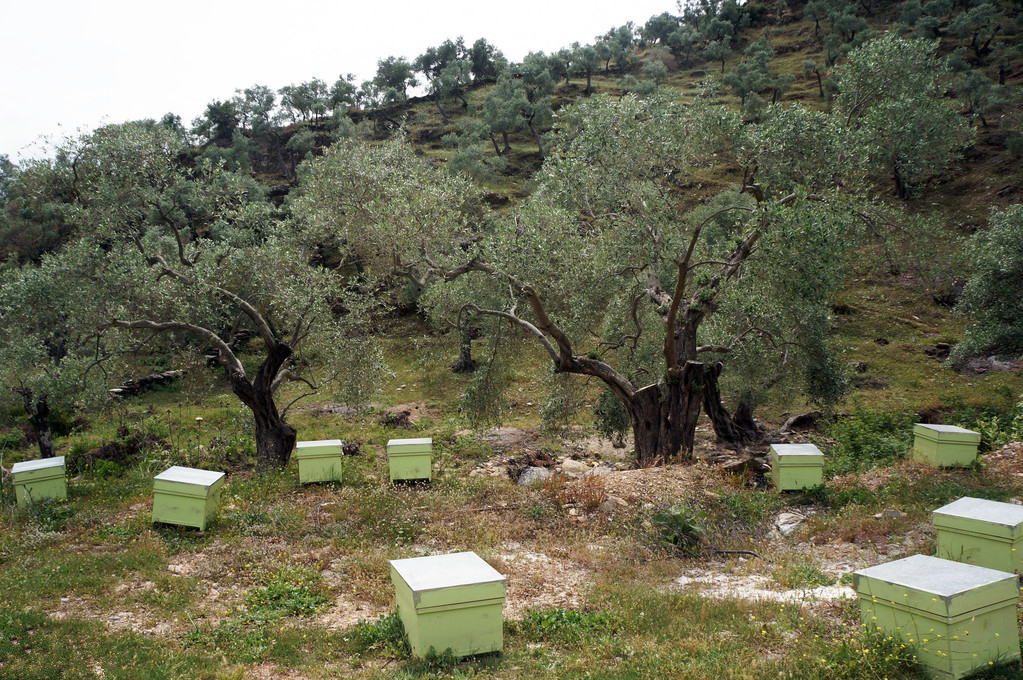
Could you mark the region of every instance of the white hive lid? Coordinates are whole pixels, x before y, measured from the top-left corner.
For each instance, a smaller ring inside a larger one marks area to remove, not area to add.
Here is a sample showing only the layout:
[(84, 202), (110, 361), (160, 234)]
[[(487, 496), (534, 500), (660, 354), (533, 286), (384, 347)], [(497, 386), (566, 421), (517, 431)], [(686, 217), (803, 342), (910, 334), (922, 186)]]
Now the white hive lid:
[(770, 447), (780, 456), (811, 456), (822, 457), (823, 453), (813, 444), (775, 444)]
[(63, 455), (58, 457), (53, 457), (21, 462), (13, 464), (11, 471), (14, 474), (64, 466), (66, 460)]
[(867, 577), (909, 589), (933, 594), (946, 599), (953, 598), (978, 588), (1011, 579), (1015, 581), (1015, 575), (987, 568), (924, 555), (916, 555), (856, 571), (854, 575)]
[(929, 429), (942, 434), (969, 434), (973, 435), (978, 434), (977, 432), (960, 427), (951, 425), (931, 424), (917, 423), (916, 427)]
[(297, 449), (317, 447), (334, 446), (342, 446), (342, 440), (338, 439), (334, 439), (330, 440), (322, 440), (300, 441), (295, 444)]
[(506, 581), (504, 576), (473, 552), (464, 552), (441, 555), (395, 560), (390, 561), (391, 566), (415, 594), (433, 590), (462, 586)]
[(173, 466), (153, 478), (156, 480), (161, 481), (181, 483), (209, 487), (224, 477), (226, 473), (198, 469), (180, 466)]
[(1009, 527), (1015, 527), (1023, 523), (1023, 506), (1007, 503), (969, 497), (964, 497), (933, 511), (935, 515), (938, 514), (981, 521), (981, 522)]
[(432, 444), (432, 438), (411, 438), (409, 439), (392, 439), (388, 441), (387, 446), (403, 446)]

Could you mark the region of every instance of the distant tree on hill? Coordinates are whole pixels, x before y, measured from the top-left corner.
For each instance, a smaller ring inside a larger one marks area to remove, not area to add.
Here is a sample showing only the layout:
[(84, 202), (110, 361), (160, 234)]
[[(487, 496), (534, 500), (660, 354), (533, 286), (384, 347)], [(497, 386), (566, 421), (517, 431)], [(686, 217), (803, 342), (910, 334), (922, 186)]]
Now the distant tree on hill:
[(703, 57), (710, 61), (720, 62), (721, 66), (721, 73), (724, 74), (725, 62), (732, 52), (727, 42), (714, 40), (708, 43), (704, 50)]
[(905, 39), (890, 33), (871, 41), (851, 52), (846, 62), (835, 69), (839, 92), (835, 102), (835, 113), (842, 118), (853, 134), (863, 139), (862, 146), (877, 164), (893, 174), (896, 195), (905, 199), (915, 187), (942, 171), (959, 156), (971, 138), (972, 130), (944, 96), (948, 66), (934, 54), (936, 44), (920, 39)]
[(469, 59), (471, 63), (471, 71), (474, 83), (480, 83), (486, 81), (495, 81), (507, 67), (507, 61), (499, 50), (481, 37), (472, 46), (469, 50)]
[(408, 89), (418, 85), (418, 81), (415, 77), (415, 70), (411, 63), (403, 58), (391, 56), (378, 61), (378, 67), (373, 82), (379, 89), (387, 103), (394, 104), (403, 107), (407, 105), (408, 99)]
[(583, 94), (588, 96), (592, 91), (592, 77), (599, 67), (600, 63), (600, 59), (596, 49), (590, 45), (582, 45), (573, 42), (572, 46), (574, 57), (574, 67), (577, 72), (586, 76), (586, 86)]

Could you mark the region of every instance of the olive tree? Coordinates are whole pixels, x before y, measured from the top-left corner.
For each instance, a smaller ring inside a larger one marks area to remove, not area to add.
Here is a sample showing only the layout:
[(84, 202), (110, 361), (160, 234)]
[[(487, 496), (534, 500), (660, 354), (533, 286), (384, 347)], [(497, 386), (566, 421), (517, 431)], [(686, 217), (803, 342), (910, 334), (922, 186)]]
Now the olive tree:
[(1023, 355), (1023, 205), (1016, 204), (1003, 210), (992, 210), (988, 230), (980, 231), (971, 238), (967, 247), (968, 261), (972, 263), (974, 270), (963, 291), (956, 310), (973, 317), (974, 322), (969, 326), (964, 341), (957, 345), (951, 358), (954, 363), (961, 363), (967, 359), (988, 353), (1017, 356)]
[[(765, 394), (788, 383), (809, 384), (812, 397), (834, 396), (838, 383), (826, 340), (828, 299), (841, 280), (841, 262), (850, 245), (845, 238), (846, 208), (833, 192), (838, 165), (821, 168), (796, 151), (812, 144), (831, 150), (843, 148), (820, 114), (795, 115), (778, 108), (776, 130), (762, 129), (762, 139), (748, 135), (737, 116), (707, 100), (685, 107), (656, 96), (645, 102), (627, 95), (618, 102), (602, 96), (579, 102), (561, 112), (558, 144), (539, 174), (535, 194), (511, 215), (492, 219), (484, 232), (453, 220), (398, 218), (379, 233), (382, 222), (310, 193), (308, 210), (344, 226), (348, 240), (387, 243), (394, 263), (421, 262), (431, 269), (430, 303), (502, 320), (533, 340), (556, 373), (591, 377), (604, 383), (613, 402), (625, 410), (634, 435), (637, 463), (646, 465), (692, 454), (697, 417), (706, 410), (720, 439), (736, 444), (756, 440), (760, 433), (751, 413)], [(748, 169), (744, 184), (701, 207), (683, 188), (715, 154), (737, 155)], [(403, 171), (389, 179), (388, 205), (403, 215), (401, 203), (415, 199), (403, 185), (421, 186)], [(726, 365), (751, 387), (735, 390), (735, 413), (725, 407), (722, 397)], [(338, 175), (322, 185), (340, 200), (347, 192), (332, 187)]]
[[(365, 394), (377, 356), (367, 345), (359, 320), (367, 302), (347, 286), (337, 271), (310, 265), (317, 250), (289, 225), (278, 220), (255, 184), (201, 158), (195, 168), (184, 168), (177, 160), (184, 151), (180, 138), (164, 129), (129, 124), (108, 127), (72, 142), (61, 152), (73, 165), (74, 197), (68, 208), (73, 217), (79, 245), (60, 256), (67, 278), (104, 303), (102, 313), (94, 322), (96, 329), (124, 329), (144, 335), (170, 334), (204, 353), (212, 347), (232, 392), (253, 412), (258, 467), (262, 469), (286, 465), (296, 438), (296, 430), (284, 419), (292, 403), (328, 385), (346, 389), (348, 394)], [(247, 347), (242, 328), (255, 336), (258, 349)], [(285, 392), (290, 400), (282, 409), (278, 400)], [(302, 387), (284, 392), (288, 383)]]
[(838, 88), (834, 111), (844, 119), (851, 136), (859, 136), (862, 147), (880, 167), (892, 173), (896, 195), (906, 199), (913, 189), (942, 171), (958, 158), (971, 139), (972, 130), (945, 95), (947, 65), (934, 54), (936, 43), (921, 39), (909, 39), (887, 34), (863, 45), (850, 53), (846, 62), (835, 69)]
[[(471, 262), (491, 216), (481, 194), (465, 176), (440, 171), (414, 153), (410, 145), (400, 138), (374, 145), (351, 142), (337, 144), (310, 165), (293, 208), (307, 235), (324, 244), (351, 245), (352, 255), (364, 265), (364, 275), (398, 280), (411, 287), (416, 299), (422, 302), (424, 294), (442, 280), (453, 281)], [(471, 372), (475, 365), (471, 352), (470, 324), (464, 309), (457, 305), (438, 304), (435, 299), (426, 309), (437, 323), (454, 327), (459, 332), (460, 344), (459, 358), (454, 367), (455, 372)]]
[(118, 355), (107, 338), (89, 321), (95, 317), (102, 302), (86, 288), (77, 285), (65, 276), (59, 260), (51, 254), (46, 254), (39, 265), (27, 264), (0, 271), (0, 383), (6, 396), (13, 397), (23, 410), (36, 439), (41, 457), (46, 458), (56, 455), (50, 416), (57, 413), (71, 414), (100, 401), (106, 394), (107, 364)]

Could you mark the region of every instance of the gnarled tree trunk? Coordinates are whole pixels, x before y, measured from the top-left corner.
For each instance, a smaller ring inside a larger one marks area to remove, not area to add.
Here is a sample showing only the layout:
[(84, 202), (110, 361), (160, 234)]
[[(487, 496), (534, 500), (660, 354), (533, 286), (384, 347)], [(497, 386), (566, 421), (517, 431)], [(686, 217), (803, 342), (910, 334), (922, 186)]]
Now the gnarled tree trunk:
[(50, 420), (50, 411), (46, 396), (36, 398), (31, 389), (24, 388), (16, 390), (22, 396), (23, 406), (38, 443), (41, 458), (51, 458), (55, 456), (55, 451)]
[(287, 465), (298, 435), (295, 428), (288, 424), (281, 415), (274, 400), (274, 381), (284, 363), (292, 353), (292, 348), (287, 343), (279, 342), (268, 353), (258, 370), (255, 379), (251, 382), (243, 375), (232, 374), (229, 369), (226, 374), (234, 392), (245, 405), (249, 407), (254, 415), (257, 464), (257, 469), (281, 468)]
[(716, 435), (722, 442), (739, 445), (759, 442), (763, 433), (763, 427), (754, 419), (752, 407), (747, 404), (739, 404), (733, 417), (725, 407), (722, 400), (718, 381), (723, 365), (719, 361), (706, 370), (707, 382), (703, 394), (703, 406), (712, 424)]

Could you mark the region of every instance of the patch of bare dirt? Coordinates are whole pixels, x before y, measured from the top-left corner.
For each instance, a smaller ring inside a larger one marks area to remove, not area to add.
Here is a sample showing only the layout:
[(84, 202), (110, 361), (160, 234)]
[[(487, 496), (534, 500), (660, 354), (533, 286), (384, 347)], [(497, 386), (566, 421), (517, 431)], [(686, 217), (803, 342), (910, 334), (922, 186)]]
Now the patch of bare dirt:
[(1023, 477), (1023, 442), (1015, 442), (1007, 445), (1001, 449), (984, 455), (983, 459), (987, 465), (987, 472), (995, 478), (1005, 480), (1011, 477)]
[(498, 568), (507, 578), (508, 591), (503, 613), (509, 619), (520, 619), (528, 609), (558, 607), (575, 610), (582, 606), (584, 596), (592, 575), (592, 570), (566, 557), (554, 556), (532, 550), (516, 541), (504, 544), (504, 550), (492, 560), (499, 563)]
[(967, 376), (976, 376), (988, 373), (1009, 372), (1014, 372), (1023, 370), (1023, 359), (1016, 358), (1003, 361), (997, 359), (993, 356), (970, 359), (960, 366), (956, 367), (956, 371), (961, 374)]
[(693, 496), (721, 485), (725, 481), (718, 466), (701, 460), (691, 464), (665, 466), (630, 470), (612, 471), (599, 476), (609, 496), (621, 499), (632, 505), (640, 505), (650, 503), (657, 507), (675, 504), (682, 498)]
[[(129, 631), (149, 636), (164, 637), (179, 637), (189, 628), (188, 622), (183, 622), (177, 618), (167, 619), (161, 617), (158, 612), (145, 607), (125, 608), (118, 611), (113, 611), (99, 608), (90, 598), (71, 595), (60, 598), (59, 604), (55, 609), (48, 611), (48, 615), (55, 620), (76, 619), (94, 620), (102, 623), (114, 631)], [(156, 585), (149, 581), (124, 583), (115, 590), (121, 594), (131, 591), (152, 590)]]

